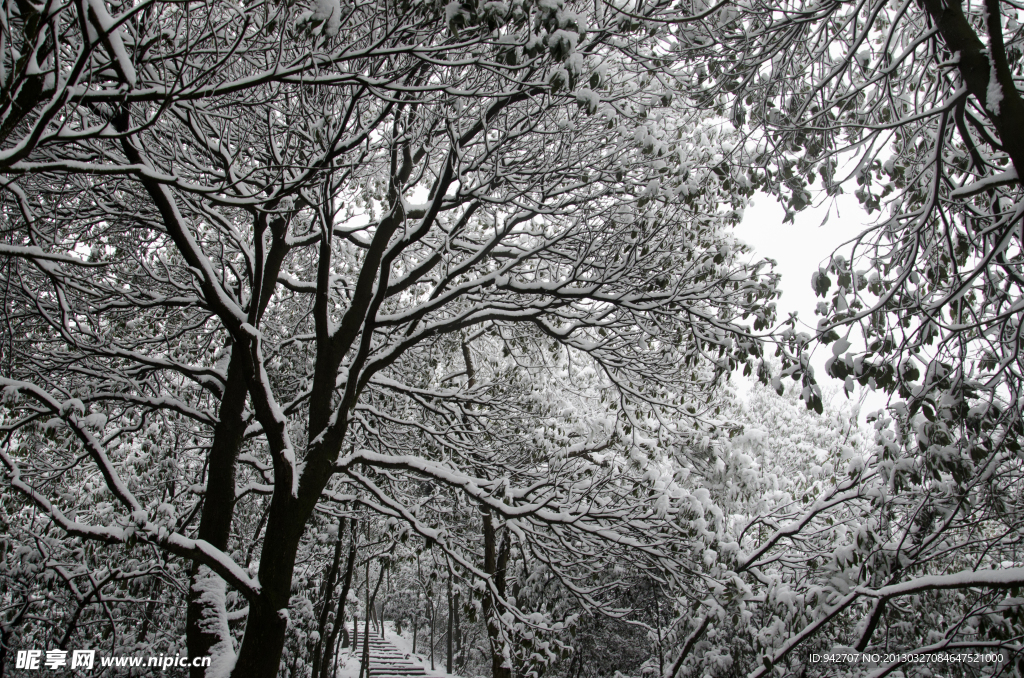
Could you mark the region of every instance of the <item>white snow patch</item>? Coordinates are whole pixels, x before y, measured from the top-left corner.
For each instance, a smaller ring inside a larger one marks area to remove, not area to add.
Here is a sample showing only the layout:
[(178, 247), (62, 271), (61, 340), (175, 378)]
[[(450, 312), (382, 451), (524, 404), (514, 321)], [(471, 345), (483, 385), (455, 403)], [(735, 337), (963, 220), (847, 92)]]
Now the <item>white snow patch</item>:
[(313, 15), (314, 20), (325, 20), (324, 33), (333, 37), (338, 35), (340, 28), (341, 9), (340, 0), (316, 0), (316, 10)]
[(995, 60), (989, 57), (990, 67), (989, 82), (986, 94), (986, 107), (995, 115), (1000, 115), (1000, 104), (1004, 97), (1002, 88), (998, 80), (996, 71)]
[(204, 565), (200, 565), (192, 589), (200, 595), (199, 600), (204, 606), (199, 626), (206, 633), (215, 635), (220, 639), (211, 649), (211, 663), (206, 673), (207, 678), (228, 678), (237, 662), (227, 618), (225, 596), (226, 585), (223, 579)]

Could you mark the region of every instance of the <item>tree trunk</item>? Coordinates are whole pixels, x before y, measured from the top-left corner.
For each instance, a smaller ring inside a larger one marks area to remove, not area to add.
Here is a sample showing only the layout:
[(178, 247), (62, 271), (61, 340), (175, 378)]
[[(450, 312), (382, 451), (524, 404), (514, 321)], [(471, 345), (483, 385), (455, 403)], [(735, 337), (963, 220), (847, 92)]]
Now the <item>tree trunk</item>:
[(465, 665), (465, 645), (461, 629), (460, 606), (460, 592), (457, 588), (454, 595), (454, 618), (456, 650), (459, 658), (458, 665), (460, 669)]
[[(275, 486), (270, 505), (264, 541), (271, 548), (264, 548), (261, 556), (258, 579), (262, 590), (250, 600), (250, 612), (232, 678), (277, 678), (288, 622), (288, 609), (298, 548), (307, 523), (334, 472), (333, 463), (345, 432), (342, 426), (327, 441), (318, 436), (318, 429), (311, 427), (311, 441), (307, 447), (304, 467), (299, 478), (292, 477), (298, 470), (294, 463), (289, 462), (284, 449), (275, 448), (285, 437), (282, 423), (266, 401), (255, 397), (253, 404), (270, 440), (277, 441), (271, 445), (274, 462)], [(249, 373), (256, 368), (247, 367), (246, 373), (250, 391), (263, 385)], [(257, 352), (248, 356), (256, 363)]]
[(447, 582), (448, 604), (447, 632), (446, 653), (446, 672), (449, 674), (453, 673), (453, 653), (454, 645), (453, 634), (454, 629), (453, 625), (454, 621), (454, 604), (452, 588), (452, 575), (450, 563), (449, 564), (449, 574)]
[[(317, 626), (318, 636), (314, 648), (310, 675), (315, 676), (320, 673), (321, 661), (324, 655), (324, 648), (330, 646), (329, 639), (325, 637), (328, 620), (333, 609), (333, 596), (336, 585), (336, 581), (340, 565), (346, 518), (340, 517), (338, 523), (337, 539), (331, 564), (325, 576), (323, 590), (321, 594), (322, 603)], [(336, 616), (332, 630), (338, 628), (338, 620)]]
[[(370, 595), (370, 561), (367, 559), (365, 567), (365, 585), (364, 632), (363, 639), (362, 660), (360, 665), (359, 678), (369, 677), (369, 633), (371, 612)], [(367, 539), (369, 543), (369, 526), (367, 523)]]
[[(333, 670), (329, 675), (333, 678), (337, 673), (337, 668), (338, 660), (340, 653), (338, 650), (339, 649), (337, 643), (333, 647)], [(343, 633), (343, 638), (341, 642), (348, 643), (348, 634), (347, 629)], [(326, 671), (326, 665), (325, 663), (324, 671)]]
[[(497, 537), (492, 514), (486, 507), (483, 512), (483, 523), (485, 554), (484, 565), (485, 572), (490, 575), (498, 596), (504, 598), (505, 588), (505, 573), (510, 553), (510, 544), (507, 531), (503, 536), (500, 548), (497, 543)], [(500, 612), (492, 599), (492, 594), (489, 590), (483, 599), (484, 616), (491, 648), (492, 666), (492, 678), (511, 678), (511, 668), (505, 665), (502, 643), (498, 619)]]
[[(370, 661), (369, 652), (370, 617), (367, 613), (364, 620), (364, 631), (362, 657), (359, 674), (359, 678), (369, 678), (369, 663)], [(369, 586), (367, 581), (367, 597), (369, 596), (368, 592)]]
[(659, 676), (664, 676), (665, 669), (661, 626), (660, 609), (658, 598), (659, 590), (657, 586), (654, 586), (654, 599), (655, 617), (657, 636), (657, 641), (659, 664)]
[[(385, 566), (382, 560), (377, 582), (371, 596), (369, 586), (369, 561), (367, 561), (366, 584), (366, 608), (372, 612), (374, 608), (376, 597), (380, 587), (384, 574)], [(363, 655), (364, 659), (360, 669), (360, 677), (365, 676), (369, 678), (369, 639), (371, 618), (367, 613), (364, 628), (364, 636)]]
[(376, 605), (374, 605), (370, 611), (375, 634), (382, 636), (382, 620), (378, 614)]
[(337, 641), (339, 632), (343, 634), (343, 647), (348, 645), (348, 634), (344, 627), (345, 608), (353, 577), (357, 552), (358, 524), (357, 519), (352, 519), (350, 532), (351, 538), (349, 555), (335, 619), (335, 623), (331, 633), (330, 639), (326, 647), (327, 653), (323, 660), (320, 678), (328, 678), (327, 666), (331, 665), (331, 657), (337, 655)]
[[(922, 0), (922, 4), (935, 23), (948, 50), (959, 55), (956, 66), (967, 89), (977, 100), (996, 128), (1002, 143), (1020, 177), (1024, 177), (1024, 124), (1024, 103), (1017, 89), (1007, 58), (1002, 31), (1000, 4), (997, 0), (984, 0), (989, 46), (984, 43), (964, 14), (960, 0)], [(995, 83), (1003, 98), (994, 109), (988, 102), (988, 93)]]
[[(242, 417), (247, 394), (243, 368), (242, 351), (233, 347), (229, 361), (226, 383), (208, 460), (207, 481), (197, 538), (205, 541), (223, 552), (227, 550), (234, 510), (236, 461), (242, 444), (245, 427)], [(222, 624), (222, 618), (227, 612), (217, 607), (223, 598), (206, 594), (207, 585), (204, 581), (215, 575), (201, 575), (199, 566), (194, 563), (191, 568), (186, 615), (186, 640), (189, 656), (210, 656), (218, 643), (231, 644), (231, 639), (222, 637), (226, 622)], [(206, 671), (205, 667), (190, 667), (190, 678), (204, 678)]]
[(245, 631), (232, 678), (277, 678), (289, 618), (288, 611), (296, 556), (307, 519), (315, 502), (301, 502), (292, 497), (289, 488), (277, 485), (271, 503), (264, 543), (272, 547), (263, 549), (258, 576), (262, 588), (259, 594), (250, 600), (250, 609)]

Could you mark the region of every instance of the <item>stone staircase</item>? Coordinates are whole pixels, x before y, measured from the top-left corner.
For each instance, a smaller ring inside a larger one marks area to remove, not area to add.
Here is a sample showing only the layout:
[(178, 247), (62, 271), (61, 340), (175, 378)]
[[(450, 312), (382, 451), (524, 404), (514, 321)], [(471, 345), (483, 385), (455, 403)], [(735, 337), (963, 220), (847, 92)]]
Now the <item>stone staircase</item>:
[(413, 660), (410, 656), (399, 651), (389, 640), (371, 636), (369, 640), (369, 678), (401, 678), (423, 676), (427, 675), (424, 668)]

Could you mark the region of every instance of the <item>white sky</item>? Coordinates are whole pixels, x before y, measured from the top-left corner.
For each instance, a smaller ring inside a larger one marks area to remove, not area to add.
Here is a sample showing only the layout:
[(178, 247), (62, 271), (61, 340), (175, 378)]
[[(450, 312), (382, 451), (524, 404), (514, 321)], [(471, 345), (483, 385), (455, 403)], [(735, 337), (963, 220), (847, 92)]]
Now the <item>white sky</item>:
[[(812, 206), (797, 214), (793, 223), (783, 223), (784, 211), (773, 196), (757, 193), (753, 199), (754, 204), (746, 209), (742, 223), (735, 230), (736, 238), (754, 247), (754, 258), (768, 257), (777, 260), (776, 271), (781, 274), (782, 297), (777, 301), (777, 317), (784, 321), (790, 312), (797, 311), (800, 321), (797, 328), (813, 334), (819, 317), (814, 314), (815, 304), (822, 299), (811, 290), (811, 277), (836, 249), (857, 235), (872, 218), (860, 206), (852, 194), (841, 195), (833, 202)], [(828, 347), (819, 347), (813, 355), (812, 362), (818, 382), (841, 390), (843, 384), (825, 374), (824, 362), (832, 354)], [(885, 401), (881, 394), (868, 393), (861, 409), (863, 414), (884, 407)], [(851, 399), (859, 399), (862, 390), (860, 386)], [(827, 223), (820, 225), (829, 209), (830, 213)], [(856, 344), (856, 332), (849, 338)]]

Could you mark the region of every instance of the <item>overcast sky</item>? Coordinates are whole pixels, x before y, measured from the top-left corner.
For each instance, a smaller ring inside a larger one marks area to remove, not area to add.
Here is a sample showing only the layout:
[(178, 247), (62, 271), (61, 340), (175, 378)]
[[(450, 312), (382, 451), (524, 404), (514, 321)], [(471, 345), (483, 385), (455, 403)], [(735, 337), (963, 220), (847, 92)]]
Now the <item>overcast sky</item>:
[[(794, 223), (783, 223), (784, 211), (773, 197), (759, 193), (753, 199), (754, 205), (746, 209), (743, 221), (735, 230), (736, 237), (755, 248), (755, 258), (770, 257), (778, 262), (777, 270), (782, 276), (782, 297), (777, 301), (778, 319), (785, 319), (792, 310), (798, 312), (803, 330), (813, 333), (819, 317), (814, 314), (815, 304), (822, 299), (815, 297), (810, 285), (811, 277), (836, 249), (858, 234), (871, 219), (862, 209), (852, 194), (841, 195), (832, 203), (812, 206), (797, 214)], [(814, 354), (812, 362), (819, 383), (841, 388), (841, 383), (828, 376), (824, 370), (825, 360), (832, 355), (829, 349), (821, 346)], [(862, 408), (862, 414), (884, 407), (884, 399), (878, 394), (869, 394)], [(821, 225), (827, 211), (831, 211), (827, 223)], [(857, 399), (861, 395), (859, 391), (851, 397)]]

